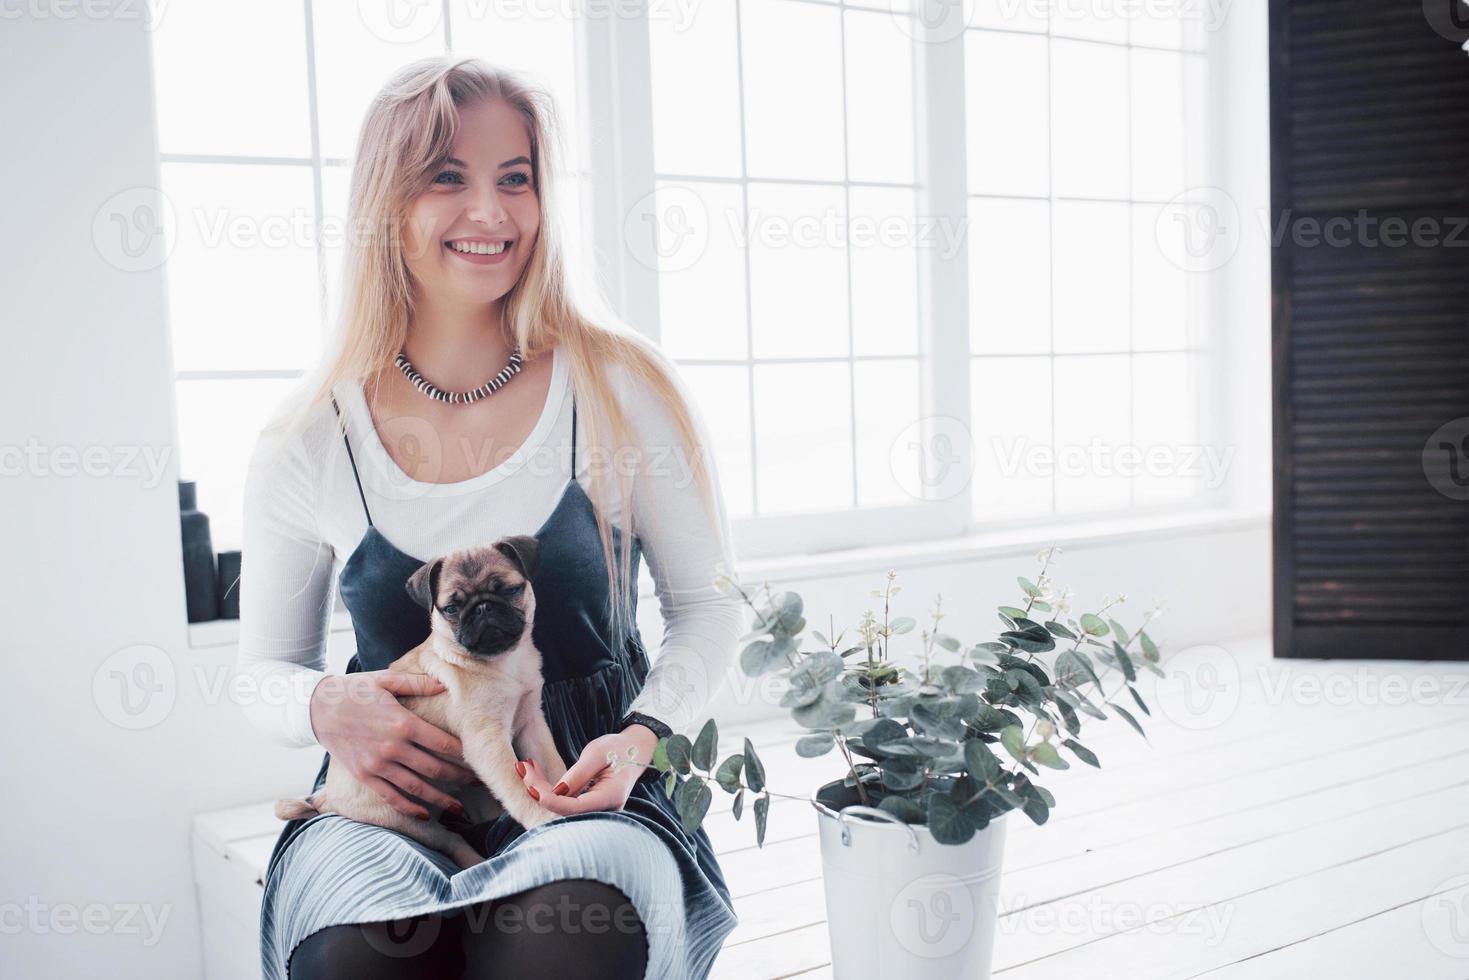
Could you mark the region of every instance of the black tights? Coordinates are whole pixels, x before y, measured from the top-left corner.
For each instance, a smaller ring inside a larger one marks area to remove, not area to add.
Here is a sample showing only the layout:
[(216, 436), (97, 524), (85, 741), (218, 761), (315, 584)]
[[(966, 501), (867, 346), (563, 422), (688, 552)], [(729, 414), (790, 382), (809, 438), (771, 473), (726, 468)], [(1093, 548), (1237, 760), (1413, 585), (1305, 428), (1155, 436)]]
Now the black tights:
[(645, 928), (628, 896), (620, 890), (593, 879), (566, 879), (465, 908), (460, 916), (447, 919), (437, 914), (358, 925), (340, 925), (318, 930), (299, 944), (289, 961), (289, 980), (372, 977), (376, 980), (479, 980), (493, 977), (499, 980), (557, 975), (618, 980), (645, 976), (648, 946)]

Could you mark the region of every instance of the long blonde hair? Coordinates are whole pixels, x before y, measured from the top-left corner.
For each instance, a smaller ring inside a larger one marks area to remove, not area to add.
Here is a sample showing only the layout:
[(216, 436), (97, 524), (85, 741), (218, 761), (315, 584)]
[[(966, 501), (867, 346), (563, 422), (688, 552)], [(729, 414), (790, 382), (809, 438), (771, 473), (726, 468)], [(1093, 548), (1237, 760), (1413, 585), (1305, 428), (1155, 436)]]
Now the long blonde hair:
[[(667, 406), (679, 430), (691, 474), (701, 489), (711, 524), (720, 518), (716, 491), (693, 418), (677, 382), (673, 365), (656, 345), (616, 316), (597, 287), (567, 276), (563, 206), (555, 183), (561, 164), (560, 127), (551, 94), (525, 77), (477, 58), (436, 55), (413, 62), (395, 73), (372, 101), (361, 128), (351, 177), (342, 305), (331, 349), (287, 397), (265, 430), (282, 435), (279, 446), (299, 435), (339, 381), (364, 382), (391, 363), (405, 340), (414, 301), (400, 233), (412, 201), (425, 190), (452, 151), (458, 124), (458, 107), (487, 98), (501, 99), (521, 114), (531, 140), (532, 180), (541, 208), (541, 222), (522, 276), (502, 300), (505, 326), (528, 360), (558, 345), (566, 357), (590, 460), (590, 490), (607, 573), (610, 621), (616, 631), (629, 628), (636, 583), (631, 572), (634, 477), (624, 461), (640, 472), (644, 455), (609, 380), (607, 367), (620, 364), (631, 382), (645, 387)], [(623, 506), (620, 547), (614, 556), (612, 528), (604, 506), (608, 478), (596, 460), (618, 460), (613, 473)], [(347, 432), (346, 412), (337, 421), (338, 435)]]

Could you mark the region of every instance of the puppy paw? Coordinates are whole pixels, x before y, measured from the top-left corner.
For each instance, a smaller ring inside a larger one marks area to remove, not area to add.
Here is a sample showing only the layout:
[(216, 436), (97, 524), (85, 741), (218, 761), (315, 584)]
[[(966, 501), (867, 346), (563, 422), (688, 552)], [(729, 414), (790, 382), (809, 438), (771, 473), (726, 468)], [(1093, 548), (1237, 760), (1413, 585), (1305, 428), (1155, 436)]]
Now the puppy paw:
[(481, 863), (486, 859), (467, 842), (462, 842), (462, 845), (453, 845), (450, 855), (462, 869), (468, 869)]

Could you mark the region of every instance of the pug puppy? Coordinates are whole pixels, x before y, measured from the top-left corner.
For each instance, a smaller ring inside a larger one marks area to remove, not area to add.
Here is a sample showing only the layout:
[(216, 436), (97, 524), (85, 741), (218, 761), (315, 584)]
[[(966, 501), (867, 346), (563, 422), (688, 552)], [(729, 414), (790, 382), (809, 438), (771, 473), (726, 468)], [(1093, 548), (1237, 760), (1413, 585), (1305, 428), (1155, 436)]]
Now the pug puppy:
[[(392, 663), (387, 669), (430, 674), (444, 683), (446, 691), (433, 695), (400, 697), (401, 704), (430, 723), (460, 738), (464, 761), (481, 782), (470, 786), (430, 780), (435, 787), (461, 800), (467, 818), (476, 824), (507, 812), (527, 830), (558, 817), (529, 796), (515, 766), (520, 758), (533, 758), (554, 786), (566, 770), (541, 709), (542, 657), (531, 641), (536, 601), (529, 580), (539, 565), (540, 543), (533, 536), (511, 536), (487, 546), (459, 550), (426, 563), (407, 580), (406, 591), (430, 613), (431, 633), (427, 640)], [(448, 855), (466, 869), (484, 860), (465, 839), (436, 820), (443, 809), (425, 803), (432, 817), (425, 821), (400, 813), (341, 766), (331, 763), (322, 789), (303, 799), (279, 799), (274, 812), (285, 821), (329, 812), (398, 831)]]

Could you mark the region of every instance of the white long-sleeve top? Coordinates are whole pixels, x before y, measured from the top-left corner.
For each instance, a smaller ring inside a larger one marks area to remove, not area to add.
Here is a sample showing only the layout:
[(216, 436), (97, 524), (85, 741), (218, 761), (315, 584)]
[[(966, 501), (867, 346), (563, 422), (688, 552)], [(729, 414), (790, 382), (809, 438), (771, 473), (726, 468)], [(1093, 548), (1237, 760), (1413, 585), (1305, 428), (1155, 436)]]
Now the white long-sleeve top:
[[(367, 520), (341, 436), (333, 427), (334, 411), (329, 400), (318, 407), (306, 430), (274, 457), (265, 451), (279, 437), (262, 432), (253, 449), (244, 494), (238, 671), (250, 695), (239, 698), (253, 726), (280, 744), (307, 747), (318, 742), (310, 721), (310, 697), (326, 673), (326, 642), (338, 573), (367, 530)], [(633, 487), (634, 526), (664, 619), (664, 633), (644, 688), (630, 706), (682, 732), (692, 726), (730, 670), (745, 621), (741, 604), (712, 585), (718, 573), (734, 574), (734, 555), (722, 492), (717, 494), (717, 521), (710, 521), (672, 416), (653, 393), (632, 382), (627, 370), (613, 366), (609, 378), (650, 461)], [(374, 526), (405, 553), (427, 557), (517, 534), (530, 534), (543, 525), (559, 501), (570, 471), (572, 407), (569, 365), (557, 347), (546, 406), (525, 444), (490, 470), (468, 480), (446, 484), (415, 481), (388, 455), (373, 425), (361, 383), (341, 383), (334, 389), (338, 406), (349, 415), (349, 438)], [(703, 417), (677, 373), (674, 377), (694, 417), (716, 490), (720, 487)], [(585, 426), (577, 425), (576, 479), (590, 491)], [(623, 503), (614, 484), (603, 508), (614, 526), (623, 527)]]

